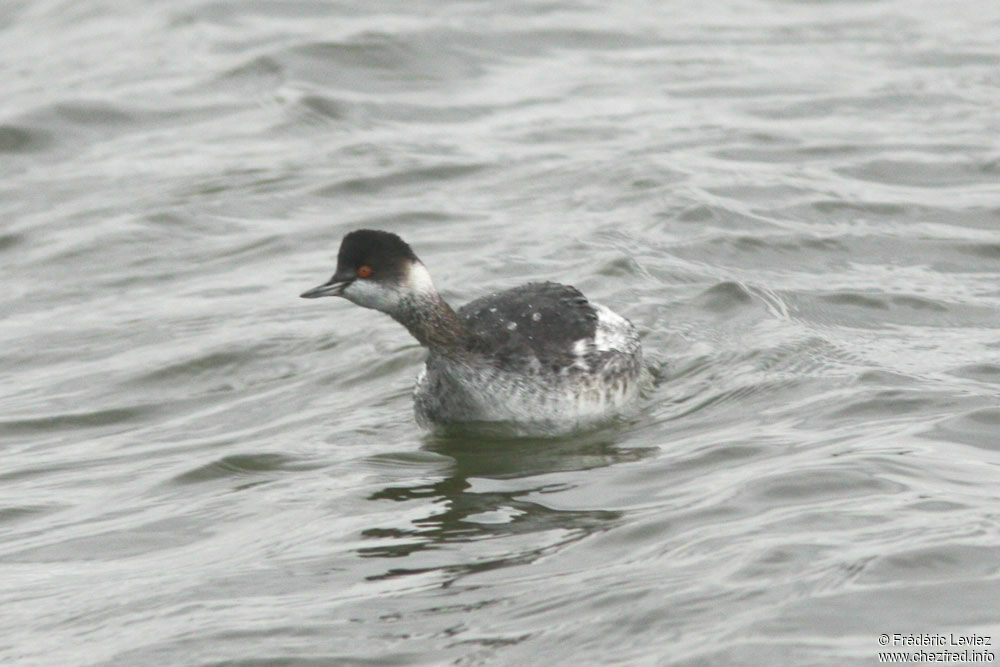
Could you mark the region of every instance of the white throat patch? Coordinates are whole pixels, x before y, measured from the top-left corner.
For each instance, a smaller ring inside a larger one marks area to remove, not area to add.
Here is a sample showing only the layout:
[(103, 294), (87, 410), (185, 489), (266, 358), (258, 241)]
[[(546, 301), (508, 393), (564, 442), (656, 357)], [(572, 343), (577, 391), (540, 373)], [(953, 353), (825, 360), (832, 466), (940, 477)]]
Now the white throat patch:
[(403, 279), (401, 286), (404, 292), (410, 293), (414, 295), (423, 295), (432, 294), (436, 292), (433, 282), (429, 273), (424, 265), (419, 261), (415, 261), (410, 264), (408, 273)]
[(430, 296), (436, 293), (434, 286), (429, 273), (422, 263), (417, 261), (411, 263), (398, 284), (390, 284), (373, 280), (359, 279), (352, 282), (343, 292), (343, 296), (357, 305), (391, 314), (396, 313), (405, 297), (418, 298), (422, 296)]

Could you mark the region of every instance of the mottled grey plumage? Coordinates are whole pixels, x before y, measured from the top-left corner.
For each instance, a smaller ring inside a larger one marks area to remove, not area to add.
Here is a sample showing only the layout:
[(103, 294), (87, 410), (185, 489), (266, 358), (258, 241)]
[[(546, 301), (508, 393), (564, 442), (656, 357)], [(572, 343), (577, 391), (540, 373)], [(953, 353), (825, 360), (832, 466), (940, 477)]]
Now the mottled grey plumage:
[(601, 305), (590, 302), (576, 288), (551, 282), (531, 283), (476, 299), (455, 312), (439, 295), (422, 263), (400, 237), (381, 231), (361, 230), (346, 235), (341, 245), (337, 269), (330, 282), (303, 293), (303, 297), (342, 296), (358, 304), (385, 312), (404, 325), (429, 353), (413, 392), (417, 422), (426, 426), (461, 424), (487, 425), (522, 434), (554, 434), (589, 425), (623, 413), (635, 403), (642, 374), (642, 354), (637, 333), (631, 323)]
[(457, 310), (467, 328), (469, 350), (482, 355), (495, 365), (513, 367), (530, 359), (529, 350), (538, 363), (557, 372), (574, 362), (573, 347), (577, 340), (593, 338), (598, 322), (597, 311), (576, 288), (551, 282), (531, 283), (476, 299)]

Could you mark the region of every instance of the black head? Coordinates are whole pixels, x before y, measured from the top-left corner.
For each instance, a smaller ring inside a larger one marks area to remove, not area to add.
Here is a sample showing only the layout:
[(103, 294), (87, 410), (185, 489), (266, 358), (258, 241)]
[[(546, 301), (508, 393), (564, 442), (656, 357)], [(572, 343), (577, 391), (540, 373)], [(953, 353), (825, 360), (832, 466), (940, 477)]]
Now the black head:
[(339, 251), (336, 271), (328, 282), (301, 294), (305, 298), (314, 298), (322, 296), (344, 296), (360, 305), (385, 310), (381, 306), (385, 299), (376, 297), (386, 290), (398, 292), (407, 288), (411, 284), (415, 265), (423, 268), (410, 246), (397, 235), (384, 231), (363, 229), (350, 232), (344, 236)]
[(369, 273), (361, 269), (368, 267), (370, 278), (383, 281), (392, 280), (397, 281), (417, 258), (408, 244), (395, 234), (378, 230), (363, 229), (350, 232), (344, 236), (339, 250), (336, 274), (363, 277), (361, 273)]

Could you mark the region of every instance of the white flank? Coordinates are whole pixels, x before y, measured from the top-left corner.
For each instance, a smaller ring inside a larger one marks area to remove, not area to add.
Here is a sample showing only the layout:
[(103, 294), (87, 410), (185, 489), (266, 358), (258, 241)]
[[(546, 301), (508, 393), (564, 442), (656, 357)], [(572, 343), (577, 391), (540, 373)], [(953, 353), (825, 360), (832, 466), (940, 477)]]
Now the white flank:
[(603, 305), (592, 303), (598, 318), (594, 339), (594, 344), (598, 352), (604, 352), (610, 350), (627, 351), (630, 346), (630, 340), (635, 337), (634, 328), (627, 320)]

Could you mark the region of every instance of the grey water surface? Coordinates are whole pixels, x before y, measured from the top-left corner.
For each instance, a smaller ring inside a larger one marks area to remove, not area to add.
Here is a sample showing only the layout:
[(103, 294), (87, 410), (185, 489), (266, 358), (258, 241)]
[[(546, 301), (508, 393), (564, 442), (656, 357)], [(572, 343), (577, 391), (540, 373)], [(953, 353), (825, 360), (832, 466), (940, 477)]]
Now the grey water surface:
[[(427, 2), (7, 0), (0, 7), (0, 660), (12, 664), (876, 664), (882, 634), (991, 634), (994, 654), (1000, 633), (1000, 9), (996, 0), (722, 0), (718, 2)], [(408, 239), (453, 304), (533, 279), (567, 282), (634, 321), (660, 380), (631, 421), (557, 440), (493, 440), (423, 434), (413, 422), (410, 392), (423, 352), (397, 323), (339, 300), (304, 301), (296, 295), (330, 276), (340, 236), (359, 226), (391, 230)]]

